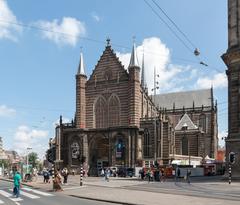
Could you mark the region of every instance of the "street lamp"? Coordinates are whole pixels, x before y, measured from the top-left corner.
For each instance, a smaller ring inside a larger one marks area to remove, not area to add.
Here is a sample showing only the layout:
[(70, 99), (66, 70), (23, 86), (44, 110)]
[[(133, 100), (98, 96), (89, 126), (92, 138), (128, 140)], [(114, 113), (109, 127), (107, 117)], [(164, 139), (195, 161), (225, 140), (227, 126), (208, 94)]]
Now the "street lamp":
[(28, 174), (28, 159), (29, 161), (28, 156), (29, 152), (28, 151), (32, 149), (31, 147), (27, 147), (27, 169), (26, 174)]

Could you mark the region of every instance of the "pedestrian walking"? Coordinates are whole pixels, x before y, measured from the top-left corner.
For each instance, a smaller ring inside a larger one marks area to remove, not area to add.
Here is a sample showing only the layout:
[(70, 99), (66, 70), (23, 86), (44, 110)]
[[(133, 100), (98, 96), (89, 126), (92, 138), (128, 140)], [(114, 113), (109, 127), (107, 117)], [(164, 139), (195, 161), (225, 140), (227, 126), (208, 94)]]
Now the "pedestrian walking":
[(178, 181), (180, 178), (181, 173), (180, 168), (177, 168), (177, 174), (176, 172), (177, 178)]
[(187, 180), (188, 184), (190, 184), (190, 180), (191, 170), (189, 168), (187, 171)]
[(151, 171), (149, 169), (146, 174), (147, 180), (148, 178), (148, 183), (150, 183), (151, 179)]
[(62, 191), (63, 190), (61, 186), (62, 180), (62, 178), (59, 170), (58, 170), (54, 179), (53, 184), (54, 191)]
[(164, 182), (165, 180), (165, 172), (163, 167), (161, 170), (161, 175), (160, 182)]
[(109, 182), (109, 177), (110, 179), (111, 172), (109, 168), (107, 168), (106, 170), (106, 174), (105, 172), (107, 182)]
[(20, 173), (17, 171), (15, 174), (13, 179), (14, 183), (13, 195), (17, 197), (17, 199), (20, 195), (21, 179), (22, 181)]
[(63, 182), (66, 186), (67, 185), (68, 175), (69, 174), (67, 168), (65, 167), (62, 172), (63, 178), (64, 179)]
[(141, 168), (139, 172), (140, 172), (141, 179), (144, 180), (145, 175), (144, 170), (144, 169), (143, 167), (142, 170)]
[(48, 174), (46, 168), (44, 168), (43, 171), (43, 178), (44, 178), (43, 182), (45, 183), (49, 182), (47, 180), (47, 176)]

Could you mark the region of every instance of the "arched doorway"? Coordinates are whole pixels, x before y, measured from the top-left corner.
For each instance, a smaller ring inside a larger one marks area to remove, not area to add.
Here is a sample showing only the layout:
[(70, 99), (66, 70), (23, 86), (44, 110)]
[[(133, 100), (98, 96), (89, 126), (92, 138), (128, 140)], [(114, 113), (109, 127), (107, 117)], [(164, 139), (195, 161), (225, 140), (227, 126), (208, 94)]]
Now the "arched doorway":
[(107, 138), (102, 135), (98, 135), (93, 138), (89, 148), (89, 172), (90, 176), (97, 176), (101, 170), (102, 168), (110, 166), (109, 165), (109, 142), (108, 138)]

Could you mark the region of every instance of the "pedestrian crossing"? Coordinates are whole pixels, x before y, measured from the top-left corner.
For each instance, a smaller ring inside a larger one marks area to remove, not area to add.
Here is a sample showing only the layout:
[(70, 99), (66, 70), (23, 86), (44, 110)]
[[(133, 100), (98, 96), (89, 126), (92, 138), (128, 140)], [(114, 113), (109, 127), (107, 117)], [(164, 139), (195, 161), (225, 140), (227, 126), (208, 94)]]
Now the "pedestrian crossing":
[(13, 202), (17, 204), (17, 202), (21, 202), (28, 199), (34, 200), (35, 199), (40, 199), (42, 197), (49, 197), (54, 196), (53, 194), (41, 191), (26, 187), (23, 187), (20, 191), (20, 197), (16, 198), (17, 197), (13, 196), (13, 190), (11, 189), (0, 189), (0, 205), (3, 204), (7, 203), (8, 205), (7, 200), (11, 200)]

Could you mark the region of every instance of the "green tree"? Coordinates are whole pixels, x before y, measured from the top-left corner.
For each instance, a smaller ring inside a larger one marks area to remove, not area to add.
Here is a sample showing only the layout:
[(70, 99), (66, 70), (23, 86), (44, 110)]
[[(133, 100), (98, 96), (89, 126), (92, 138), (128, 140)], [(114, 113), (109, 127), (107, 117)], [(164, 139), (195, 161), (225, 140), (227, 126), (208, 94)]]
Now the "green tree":
[(32, 152), (28, 154), (28, 158), (29, 164), (31, 164), (33, 168), (36, 167), (37, 167), (37, 161), (38, 157), (37, 153), (33, 152)]
[(4, 165), (4, 167), (5, 169), (9, 168), (10, 164), (9, 160), (1, 159), (0, 162), (0, 166)]

